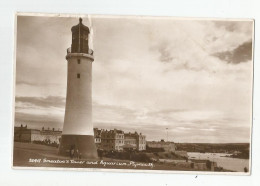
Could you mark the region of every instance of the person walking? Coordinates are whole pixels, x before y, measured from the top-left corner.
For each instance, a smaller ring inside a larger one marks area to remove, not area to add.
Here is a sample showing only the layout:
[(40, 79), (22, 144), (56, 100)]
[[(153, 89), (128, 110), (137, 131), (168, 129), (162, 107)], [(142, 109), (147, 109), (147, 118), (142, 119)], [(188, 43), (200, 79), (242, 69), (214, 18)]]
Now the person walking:
[(74, 157), (75, 152), (74, 147), (75, 146), (71, 146), (70, 153), (70, 158), (73, 159)]

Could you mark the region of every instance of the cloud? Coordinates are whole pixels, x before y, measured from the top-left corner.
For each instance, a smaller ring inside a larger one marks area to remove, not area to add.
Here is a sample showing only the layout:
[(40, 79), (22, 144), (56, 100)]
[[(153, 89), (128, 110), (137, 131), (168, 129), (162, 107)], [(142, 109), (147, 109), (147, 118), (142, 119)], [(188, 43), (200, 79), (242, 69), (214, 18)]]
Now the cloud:
[(65, 106), (65, 98), (63, 97), (52, 96), (42, 97), (19, 97), (19, 96), (15, 98), (15, 124), (18, 125), (22, 124), (26, 124), (30, 127), (34, 128), (49, 127), (62, 128)]
[(166, 114), (176, 113), (188, 111), (188, 109), (162, 109), (164, 110), (159, 110), (150, 112), (147, 114), (151, 115), (164, 114)]
[[(146, 134), (148, 140), (159, 140), (165, 137), (166, 127), (170, 135), (175, 139), (189, 141), (185, 136), (195, 137), (199, 134), (210, 141), (214, 142), (215, 141), (223, 142), (228, 139), (231, 130), (241, 131), (242, 139), (248, 139), (250, 135), (250, 129), (246, 123), (249, 121), (244, 121), (234, 115), (232, 116), (228, 116), (222, 113), (217, 112), (201, 111), (195, 110), (173, 109), (152, 111), (148, 110), (136, 110), (121, 108), (115, 106), (99, 105), (99, 112), (95, 111), (98, 115), (102, 114), (102, 117), (96, 117), (94, 120), (94, 126), (97, 127), (107, 129), (112, 129), (117, 128), (126, 131), (138, 131)], [(199, 137), (196, 141), (203, 140)], [(239, 143), (239, 138), (235, 140)]]
[(33, 83), (28, 81), (18, 80), (17, 82), (16, 80), (16, 85), (23, 85), (36, 86), (37, 84), (38, 83)]
[[(218, 112), (186, 109), (170, 109), (154, 110), (153, 108), (147, 109), (133, 109), (121, 106), (102, 104), (97, 102), (93, 102), (93, 123), (94, 127), (106, 129), (113, 129), (115, 128), (123, 130), (126, 132), (132, 132), (136, 131), (141, 132), (146, 135), (148, 140), (159, 140), (165, 137), (165, 131), (168, 127), (169, 136), (171, 140), (175, 140), (188, 141), (197, 135), (200, 134), (209, 140), (215, 141), (218, 136), (221, 136), (226, 139), (226, 135), (230, 135), (229, 130), (243, 131), (242, 136), (249, 136), (249, 129), (242, 123), (241, 125), (241, 119), (230, 115), (226, 116)], [(64, 114), (64, 98), (60, 97), (16, 97), (16, 106), (15, 121), (16, 125), (25, 124), (32, 128), (53, 127), (62, 129)], [(189, 136), (192, 137), (188, 139), (184, 136)], [(199, 138), (195, 141), (200, 142), (197, 140), (203, 140)], [(222, 141), (220, 138), (218, 141)]]
[(243, 32), (247, 34), (253, 33), (252, 32), (252, 27), (251, 27), (248, 25), (252, 23), (252, 21), (223, 21), (219, 20), (217, 21), (213, 21), (213, 22), (217, 28), (222, 29), (220, 28), (224, 28), (226, 31), (231, 32)]
[(26, 125), (30, 128), (32, 128), (39, 129), (43, 127), (58, 128), (61, 130), (63, 126), (63, 118), (60, 117), (56, 115), (40, 114), (24, 113), (20, 112), (16, 112), (15, 115), (15, 124), (16, 126), (20, 126), (21, 124)]
[[(220, 142), (233, 140), (242, 141), (248, 138), (250, 122), (252, 89), (252, 63), (228, 63), (213, 54), (229, 51), (233, 51), (245, 42), (252, 40), (252, 21), (238, 22), (228, 21), (221, 22), (206, 20), (185, 20), (166, 18), (123, 18), (99, 16), (93, 16), (94, 42), (95, 60), (93, 64), (92, 94), (93, 104), (93, 118), (94, 126), (102, 128), (116, 128), (128, 130), (137, 130), (147, 135), (148, 139), (158, 140), (166, 136), (165, 128), (169, 127), (169, 139), (181, 141), (204, 141)], [(74, 18), (18, 17), (17, 62), (16, 107), (17, 119), (27, 121), (38, 125), (58, 122), (62, 126), (64, 116), (66, 91), (67, 63), (65, 58), (66, 50), (71, 45), (71, 26), (78, 24), (78, 19)], [(242, 57), (234, 57), (233, 62)], [(235, 133), (230, 134), (235, 129)]]
[(46, 17), (22, 16), (18, 16), (17, 21), (17, 39), (16, 62), (16, 96), (32, 96), (36, 97), (66, 95), (66, 66), (67, 66), (65, 57), (66, 55), (66, 49), (70, 46), (71, 38), (70, 39), (71, 33), (70, 29), (71, 25), (79, 21), (75, 18)]
[(172, 62), (173, 58), (173, 56), (172, 55), (169, 47), (170, 47), (169, 43), (166, 41), (165, 41), (161, 43), (158, 46), (154, 46), (150, 48), (153, 53), (155, 51), (159, 53), (159, 61), (164, 62), (162, 63)]
[(114, 123), (121, 122), (125, 123), (129, 122), (130, 123), (135, 120), (136, 115), (136, 111), (126, 107), (115, 105), (101, 104), (97, 102), (93, 102), (93, 121), (96, 122), (109, 122)]
[(218, 57), (220, 59), (232, 64), (237, 64), (243, 62), (248, 62), (252, 60), (252, 42), (251, 40), (244, 43), (243, 43), (236, 48), (230, 51), (219, 52), (212, 55)]
[(33, 81), (17, 80), (16, 82), (16, 86), (20, 86), (21, 84), (21, 86), (25, 85), (33, 87), (36, 86), (47, 86), (45, 87), (54, 86), (60, 86), (60, 83), (46, 82), (45, 83), (41, 82)]
[(16, 103), (20, 103), (24, 105), (27, 104), (35, 106), (48, 108), (52, 107), (56, 107), (63, 108), (65, 105), (65, 98), (63, 97), (53, 96), (49, 96), (47, 97), (16, 97)]

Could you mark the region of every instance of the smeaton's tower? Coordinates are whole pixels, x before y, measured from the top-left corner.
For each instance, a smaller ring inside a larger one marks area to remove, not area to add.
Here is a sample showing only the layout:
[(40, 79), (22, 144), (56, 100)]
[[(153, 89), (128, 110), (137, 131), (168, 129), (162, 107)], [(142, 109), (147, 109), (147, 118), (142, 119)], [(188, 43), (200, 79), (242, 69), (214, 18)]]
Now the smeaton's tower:
[(97, 158), (97, 150), (94, 141), (94, 136), (92, 120), (92, 62), (94, 61), (93, 52), (89, 47), (89, 35), (90, 33), (89, 28), (82, 23), (81, 17), (79, 20), (79, 24), (71, 28), (72, 34), (72, 43), (71, 48), (68, 49), (66, 57), (68, 70), (67, 71), (67, 89), (66, 106), (63, 130), (60, 144), (59, 149), (59, 154), (67, 156), (75, 156), (75, 154), (80, 156), (84, 159), (93, 159)]

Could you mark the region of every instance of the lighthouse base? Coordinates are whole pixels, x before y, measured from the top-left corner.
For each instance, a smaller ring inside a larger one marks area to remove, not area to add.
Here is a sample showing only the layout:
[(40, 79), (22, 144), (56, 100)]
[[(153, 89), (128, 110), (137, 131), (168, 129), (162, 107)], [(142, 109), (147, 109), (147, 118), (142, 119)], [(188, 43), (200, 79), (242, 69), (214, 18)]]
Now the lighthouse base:
[(59, 149), (59, 155), (66, 156), (70, 157), (70, 158), (89, 159), (96, 159), (98, 158), (96, 144), (95, 146), (94, 140), (94, 136), (88, 135), (62, 135), (60, 144)]

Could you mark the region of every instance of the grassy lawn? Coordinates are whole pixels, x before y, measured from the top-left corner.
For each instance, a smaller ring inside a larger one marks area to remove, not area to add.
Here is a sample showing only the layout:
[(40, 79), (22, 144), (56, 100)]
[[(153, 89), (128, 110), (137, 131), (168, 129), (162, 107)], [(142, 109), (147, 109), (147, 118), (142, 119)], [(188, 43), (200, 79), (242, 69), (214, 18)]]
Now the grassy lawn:
[(77, 160), (75, 159), (73, 160), (68, 157), (60, 156), (58, 154), (58, 148), (52, 147), (37, 144), (14, 142), (13, 165), (16, 167), (55, 167), (78, 168), (94, 168), (127, 169), (131, 169), (154, 170), (169, 170), (192, 171), (197, 171), (194, 169), (189, 168), (174, 166), (173, 164), (159, 163), (150, 163), (132, 162), (128, 160), (120, 160), (108, 158), (104, 158), (96, 160)]

